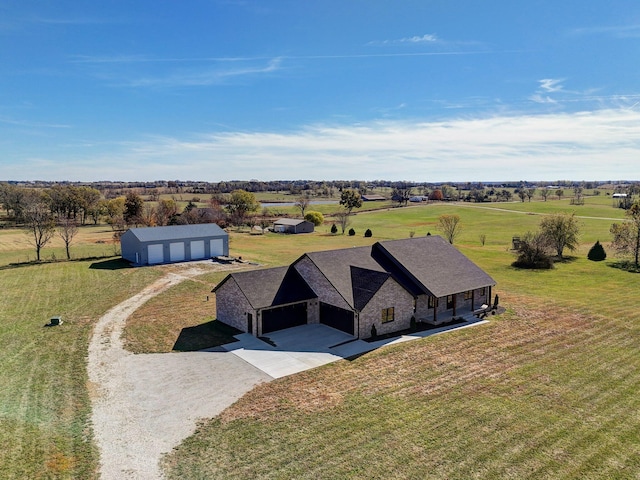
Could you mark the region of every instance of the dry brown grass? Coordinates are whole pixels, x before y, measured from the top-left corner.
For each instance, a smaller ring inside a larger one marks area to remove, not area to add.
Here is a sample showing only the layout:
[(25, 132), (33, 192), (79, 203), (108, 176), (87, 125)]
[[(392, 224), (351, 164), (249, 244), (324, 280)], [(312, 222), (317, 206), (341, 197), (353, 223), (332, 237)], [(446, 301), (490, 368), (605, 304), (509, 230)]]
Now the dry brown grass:
[[(232, 335), (238, 332), (214, 321), (216, 310), (215, 295), (211, 293), (212, 288), (228, 274), (232, 267), (214, 266), (210, 264), (205, 268), (216, 270), (187, 279), (160, 295), (149, 300), (128, 319), (123, 336), (125, 348), (133, 353), (161, 353), (175, 351), (197, 350), (235, 341)], [(183, 265), (158, 267), (178, 271), (182, 268), (189, 268), (188, 264)]]
[(323, 369), (316, 369), (257, 387), (219, 417), (224, 423), (243, 418), (261, 418), (279, 414), (283, 407), (305, 412), (334, 408), (347, 394), (356, 392), (369, 396), (382, 394), (403, 397), (430, 397), (455, 390), (464, 395), (473, 395), (492, 384), (508, 382), (511, 371), (561, 345), (563, 350), (569, 350), (594, 335), (594, 327), (600, 319), (553, 306), (540, 309), (529, 298), (521, 297), (508, 299), (513, 307), (501, 318), (493, 317), (494, 321), (484, 326), (375, 351), (353, 361), (331, 365), (331, 375), (329, 383)]

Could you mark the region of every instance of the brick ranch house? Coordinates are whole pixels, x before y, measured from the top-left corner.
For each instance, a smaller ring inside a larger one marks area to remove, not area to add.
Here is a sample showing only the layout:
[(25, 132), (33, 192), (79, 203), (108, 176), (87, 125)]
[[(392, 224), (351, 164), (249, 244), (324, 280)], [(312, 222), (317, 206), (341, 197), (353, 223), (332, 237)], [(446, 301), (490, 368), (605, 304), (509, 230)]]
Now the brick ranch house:
[(470, 313), (481, 305), (490, 303), (492, 286), (497, 282), (445, 240), (437, 235), (398, 240), (382, 241), (367, 247), (360, 247), (304, 254), (289, 266), (231, 273), (212, 290), (216, 295), (217, 319), (242, 331), (261, 336), (273, 331), (305, 324), (322, 323), (360, 338), (369, 338), (374, 324), (378, 335), (404, 330), (411, 326), (411, 319), (436, 325), (451, 321), (453, 317)]

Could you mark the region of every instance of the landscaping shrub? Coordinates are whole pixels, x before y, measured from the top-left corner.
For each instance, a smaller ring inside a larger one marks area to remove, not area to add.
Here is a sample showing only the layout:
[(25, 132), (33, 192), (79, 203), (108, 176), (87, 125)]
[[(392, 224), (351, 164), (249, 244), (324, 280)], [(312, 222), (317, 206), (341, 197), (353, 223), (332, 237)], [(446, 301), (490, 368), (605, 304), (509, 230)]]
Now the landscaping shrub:
[(606, 259), (606, 253), (603, 247), (598, 240), (596, 242), (589, 251), (587, 256), (589, 260), (594, 261), (602, 261)]
[(372, 237), (372, 231), (369, 229), (367, 229), (364, 234), (364, 237)]
[(536, 269), (549, 269), (553, 268), (553, 260), (550, 254), (552, 248), (547, 237), (543, 234), (539, 232), (536, 233), (528, 232), (525, 235), (520, 237), (516, 249), (517, 259), (512, 265), (517, 268)]
[(371, 327), (371, 338), (376, 338), (377, 336), (377, 330), (375, 325), (374, 323)]
[(309, 211), (305, 214), (304, 219), (312, 223), (317, 227), (323, 224), (324, 220), (324, 216), (321, 212), (313, 211)]
[(331, 230), (330, 230), (332, 234), (336, 234), (338, 232), (338, 228), (337, 227), (334, 222), (334, 224), (332, 224)]
[(354, 229), (352, 228), (350, 228), (348, 232), (349, 237), (350, 236), (354, 236), (356, 233)]

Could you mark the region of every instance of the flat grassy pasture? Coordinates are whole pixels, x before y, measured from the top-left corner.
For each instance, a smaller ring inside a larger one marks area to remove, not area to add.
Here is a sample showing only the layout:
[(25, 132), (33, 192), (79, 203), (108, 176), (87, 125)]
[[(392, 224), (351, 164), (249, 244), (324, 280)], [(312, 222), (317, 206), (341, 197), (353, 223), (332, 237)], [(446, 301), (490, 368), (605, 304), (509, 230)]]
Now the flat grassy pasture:
[[(474, 205), (430, 204), (355, 215), (351, 221), (357, 235), (329, 235), (330, 221), (312, 235), (253, 235), (231, 231), (231, 254), (263, 266), (286, 265), (305, 252), (365, 245), (381, 240), (437, 233), (437, 217), (444, 213), (460, 214), (464, 228), (456, 246), (498, 280), (497, 291), (508, 312), (486, 325), (373, 352), (350, 362), (341, 362), (260, 386), (214, 420), (207, 422), (166, 459), (167, 475), (172, 478), (637, 478), (640, 438), (639, 402), (640, 360), (637, 350), (640, 320), (636, 312), (640, 277), (617, 268), (608, 247), (610, 218), (622, 218), (619, 210), (603, 204), (571, 207), (566, 200), (542, 202)], [(43, 251), (44, 264), (32, 264), (35, 255), (24, 232), (0, 228), (0, 444), (0, 478), (68, 479), (97, 477), (98, 456), (89, 423), (92, 388), (87, 382), (86, 356), (93, 325), (105, 312), (163, 275), (159, 268), (125, 268), (113, 255), (109, 226), (83, 226), (71, 250), (74, 261), (67, 262), (59, 238)], [(134, 352), (158, 352), (201, 348), (231, 334), (214, 328), (215, 299), (205, 297), (225, 273), (216, 271), (188, 280), (148, 302), (135, 313), (125, 329), (125, 345)], [(551, 208), (583, 215), (582, 224), (582, 245), (573, 258), (545, 272), (521, 271), (509, 266), (514, 257), (509, 251), (512, 236), (537, 228), (541, 214)], [(599, 264), (586, 261), (586, 251), (599, 238), (611, 257)], [(62, 315), (65, 324), (52, 328), (43, 327), (51, 315)], [(373, 238), (362, 237), (368, 227), (373, 231)], [(486, 234), (486, 245), (480, 245), (480, 234)]]
[[(105, 260), (51, 263), (0, 268), (0, 425), (0, 479), (95, 479), (98, 459), (90, 424), (90, 387), (87, 383), (86, 360), (88, 344), (94, 322), (110, 308), (137, 292), (160, 274), (154, 269), (117, 269), (118, 262)], [(51, 315), (61, 315), (64, 323), (57, 327), (44, 327)]]

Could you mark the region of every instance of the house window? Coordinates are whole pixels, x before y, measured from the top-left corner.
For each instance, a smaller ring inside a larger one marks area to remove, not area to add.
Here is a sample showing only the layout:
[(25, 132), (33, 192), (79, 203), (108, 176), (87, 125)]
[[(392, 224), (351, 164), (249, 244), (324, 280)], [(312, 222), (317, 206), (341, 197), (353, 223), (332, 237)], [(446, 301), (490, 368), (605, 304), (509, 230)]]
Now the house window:
[(471, 300), (473, 296), (473, 292), (471, 291), (467, 291), (465, 292), (464, 293), (464, 300)]
[(482, 287), (480, 290), (480, 296), (485, 296), (486, 292), (486, 287)]
[(438, 304), (438, 298), (433, 296), (429, 296), (428, 303), (428, 307), (431, 308), (437, 308)]
[(388, 308), (382, 309), (382, 313), (381, 318), (382, 323), (386, 323), (394, 321), (394, 307), (392, 307)]

